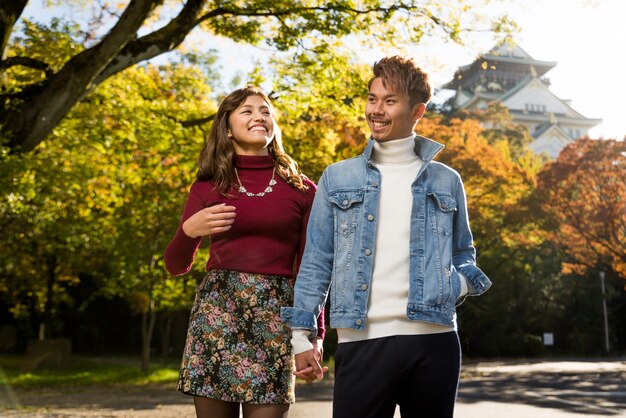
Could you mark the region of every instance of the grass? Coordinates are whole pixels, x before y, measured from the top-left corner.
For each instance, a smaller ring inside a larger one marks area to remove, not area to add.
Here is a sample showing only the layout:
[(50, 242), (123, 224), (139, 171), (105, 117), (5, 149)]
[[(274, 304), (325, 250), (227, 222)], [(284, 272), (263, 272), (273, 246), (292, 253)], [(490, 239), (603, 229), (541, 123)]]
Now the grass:
[(139, 359), (117, 358), (95, 358), (74, 356), (70, 367), (63, 370), (44, 370), (33, 372), (24, 372), (21, 367), (22, 357), (18, 356), (0, 356), (0, 387), (5, 386), (16, 388), (31, 388), (73, 386), (104, 386), (127, 385), (136, 386), (150, 384), (170, 383), (174, 385), (178, 375), (179, 362), (170, 361), (165, 366), (160, 359), (154, 360), (148, 372), (141, 372), (139, 365)]
[[(148, 372), (141, 372), (138, 358), (108, 357), (99, 358), (74, 356), (70, 367), (63, 370), (43, 370), (35, 372), (23, 372), (22, 367), (22, 357), (2, 355), (0, 359), (0, 388), (7, 387), (25, 389), (51, 387), (59, 388), (64, 386), (68, 387), (79, 386), (107, 386), (126, 385), (137, 386), (149, 384), (170, 384), (174, 387), (179, 371), (179, 360), (170, 360), (165, 366), (160, 358), (154, 360)], [(325, 379), (331, 377), (334, 370), (334, 357), (323, 363), (330, 367)]]

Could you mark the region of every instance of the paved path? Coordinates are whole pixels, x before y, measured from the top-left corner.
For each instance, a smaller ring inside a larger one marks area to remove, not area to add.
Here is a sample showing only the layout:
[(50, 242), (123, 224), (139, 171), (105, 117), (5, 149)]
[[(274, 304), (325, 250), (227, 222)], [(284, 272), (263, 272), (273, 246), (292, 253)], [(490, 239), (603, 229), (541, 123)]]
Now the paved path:
[[(626, 418), (626, 358), (613, 361), (516, 361), (464, 364), (455, 418), (576, 418), (599, 417), (606, 418)], [(195, 416), (192, 401), (188, 396), (178, 394), (170, 385), (119, 389), (113, 388), (75, 388), (61, 391), (52, 389), (14, 392), (0, 386), (0, 417), (27, 417), (31, 418), (72, 417), (186, 418)], [(331, 418), (332, 381), (323, 381), (308, 385), (298, 385), (296, 394), (298, 401), (291, 409), (289, 418)]]
[[(626, 361), (518, 361), (471, 363), (464, 365), (458, 400), (455, 411), (455, 418), (570, 418), (593, 417), (626, 417)], [(331, 417), (332, 382), (321, 382), (316, 384), (299, 386), (297, 394), (299, 401), (290, 410), (290, 418), (310, 418)], [(400, 414), (397, 410), (395, 417), (399, 418)]]

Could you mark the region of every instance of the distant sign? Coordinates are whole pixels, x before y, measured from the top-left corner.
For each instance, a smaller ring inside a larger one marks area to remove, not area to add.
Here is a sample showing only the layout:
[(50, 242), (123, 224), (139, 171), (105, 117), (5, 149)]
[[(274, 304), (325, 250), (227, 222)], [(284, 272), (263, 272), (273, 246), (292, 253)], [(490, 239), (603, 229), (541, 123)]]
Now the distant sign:
[(546, 346), (553, 346), (554, 344), (554, 335), (553, 333), (545, 332), (547, 333), (543, 333), (543, 344)]

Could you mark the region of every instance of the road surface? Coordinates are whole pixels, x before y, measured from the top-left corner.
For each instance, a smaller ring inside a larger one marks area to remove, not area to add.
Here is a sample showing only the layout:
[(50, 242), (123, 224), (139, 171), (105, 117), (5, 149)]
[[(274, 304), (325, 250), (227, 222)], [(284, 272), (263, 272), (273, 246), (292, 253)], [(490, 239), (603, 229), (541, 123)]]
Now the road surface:
[[(514, 361), (464, 364), (455, 418), (585, 418), (589, 417), (626, 418), (626, 358), (613, 361)], [(27, 417), (31, 418), (78, 417), (182, 418), (195, 416), (191, 397), (177, 393), (171, 385), (131, 388), (108, 388), (36, 389), (16, 391), (0, 386), (0, 417)], [(297, 386), (297, 402), (290, 410), (289, 418), (330, 418), (332, 402), (332, 380)]]

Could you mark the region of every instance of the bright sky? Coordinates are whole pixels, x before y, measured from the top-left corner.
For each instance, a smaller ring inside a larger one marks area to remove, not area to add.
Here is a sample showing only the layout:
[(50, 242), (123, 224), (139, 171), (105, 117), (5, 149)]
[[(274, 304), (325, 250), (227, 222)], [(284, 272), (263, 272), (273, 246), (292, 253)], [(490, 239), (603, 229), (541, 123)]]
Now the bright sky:
[[(557, 66), (545, 75), (551, 82), (551, 91), (562, 99), (569, 99), (573, 108), (585, 117), (603, 119), (603, 123), (589, 131), (592, 138), (626, 138), (626, 119), (623, 108), (626, 97), (626, 32), (623, 25), (626, 18), (626, 0), (519, 0), (513, 6), (507, 5), (510, 16), (517, 21), (521, 31), (516, 39), (518, 44), (532, 57), (539, 60), (557, 62)], [(430, 75), (433, 86), (438, 87), (450, 80), (458, 67), (470, 63), (481, 53), (486, 52), (494, 46), (494, 41), (483, 35), (482, 39), (475, 39), (464, 47), (454, 44), (435, 41), (398, 51), (360, 51), (359, 56), (363, 62), (370, 64), (384, 56), (396, 53), (407, 54), (422, 62), (422, 66)], [(220, 62), (223, 68), (236, 68), (245, 73), (247, 64), (259, 55), (259, 50), (251, 47), (234, 47), (232, 42), (218, 39), (221, 52)]]
[(573, 108), (587, 117), (603, 119), (602, 124), (590, 130), (590, 137), (626, 138), (626, 119), (624, 115), (624, 101), (626, 97), (626, 31), (623, 26), (626, 15), (626, 0), (526, 0), (525, 7), (510, 11), (522, 29), (517, 43), (535, 59), (557, 62), (557, 66), (545, 75), (551, 80), (551, 91), (563, 99), (571, 99)]
[[(519, 45), (532, 57), (539, 60), (557, 62), (557, 66), (545, 75), (551, 80), (551, 89), (559, 98), (571, 100), (571, 106), (586, 117), (603, 119), (602, 123), (590, 131), (590, 137), (626, 138), (626, 118), (622, 108), (626, 95), (626, 31), (622, 25), (626, 16), (626, 0), (514, 0), (514, 5), (507, 4), (506, 9), (511, 17), (518, 22), (521, 32), (516, 39)], [(485, 37), (470, 40), (464, 47), (455, 44), (433, 41), (399, 51), (358, 51), (358, 55), (365, 63), (370, 64), (385, 55), (399, 53), (414, 56), (431, 76), (433, 86), (438, 87), (450, 80), (458, 66), (469, 64), (482, 52), (486, 52), (494, 46), (494, 42)], [(201, 37), (202, 43), (218, 49), (225, 80), (229, 80), (236, 72), (243, 74), (250, 70), (254, 60), (268, 53), (252, 47), (237, 45), (226, 39), (212, 39), (208, 42), (205, 34), (194, 33), (193, 38)], [(23, 16), (42, 16), (41, 0), (31, 0)]]
[[(602, 123), (589, 131), (592, 138), (616, 138), (621, 139), (626, 137), (626, 119), (624, 115), (624, 100), (626, 96), (626, 32), (623, 25), (626, 18), (626, 0), (525, 0), (522, 6), (507, 7), (511, 15), (519, 24), (521, 31), (516, 41), (534, 59), (557, 62), (557, 66), (545, 75), (551, 82), (550, 90), (562, 99), (570, 99), (572, 107), (586, 117), (603, 119)], [(445, 68), (441, 70), (442, 77), (434, 79), (434, 84), (439, 85), (450, 80), (457, 67), (472, 62), (474, 57), (481, 52), (485, 52), (493, 46), (491, 42), (482, 41), (466, 51), (460, 47), (453, 47), (450, 53), (439, 59), (441, 63), (445, 62)]]

